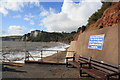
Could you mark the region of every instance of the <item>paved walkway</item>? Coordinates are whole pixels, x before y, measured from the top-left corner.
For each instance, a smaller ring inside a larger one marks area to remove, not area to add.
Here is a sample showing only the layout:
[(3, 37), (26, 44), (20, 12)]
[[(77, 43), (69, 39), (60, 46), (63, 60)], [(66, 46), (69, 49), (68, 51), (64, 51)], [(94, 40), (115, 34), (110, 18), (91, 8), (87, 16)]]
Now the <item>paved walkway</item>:
[(7, 67), (3, 69), (3, 78), (79, 78), (79, 71), (77, 69), (73, 68), (66, 68), (66, 66), (64, 65), (58, 65), (44, 64), (24, 64), (24, 65), (20, 67), (21, 66), (15, 66)]

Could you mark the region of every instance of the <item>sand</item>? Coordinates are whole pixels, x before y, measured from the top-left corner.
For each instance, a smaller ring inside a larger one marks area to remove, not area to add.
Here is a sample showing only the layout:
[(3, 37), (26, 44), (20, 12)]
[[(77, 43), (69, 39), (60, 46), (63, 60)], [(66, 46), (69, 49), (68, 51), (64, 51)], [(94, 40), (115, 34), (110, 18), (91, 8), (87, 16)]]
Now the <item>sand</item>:
[[(60, 63), (65, 63), (66, 53), (67, 52), (62, 51), (64, 52), (59, 52), (47, 57), (42, 59), (43, 62), (47, 62)], [(40, 59), (39, 61), (41, 61)]]

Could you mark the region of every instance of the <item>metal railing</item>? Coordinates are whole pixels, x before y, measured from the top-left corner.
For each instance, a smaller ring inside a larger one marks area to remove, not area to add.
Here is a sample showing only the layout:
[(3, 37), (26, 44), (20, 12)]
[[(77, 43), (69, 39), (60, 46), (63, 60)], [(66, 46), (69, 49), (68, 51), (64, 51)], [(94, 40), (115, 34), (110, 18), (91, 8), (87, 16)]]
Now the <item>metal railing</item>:
[[(24, 53), (24, 62), (28, 61), (32, 61), (45, 62), (50, 62), (59, 63), (63, 63), (64, 62), (66, 57), (66, 53), (75, 53), (75, 51), (67, 51), (53, 50), (35, 50), (39, 53), (35, 53), (30, 51), (20, 51)], [(5, 61), (10, 62), (14, 62), (15, 60), (14, 61), (12, 60), (7, 56), (6, 55), (6, 54), (10, 54), (11, 52), (7, 53), (9, 52), (2, 52), (3, 54), (2, 53), (3, 60), (2, 58), (3, 62), (7, 62)], [(16, 57), (16, 56), (11, 54), (12, 56)]]
[(16, 53), (21, 52), (25, 53), (22, 51), (6, 51), (8, 52), (4, 51), (0, 51), (1, 52), (0, 56), (1, 54), (0, 60), (3, 62), (9, 62), (18, 61), (16, 60), (10, 59), (10, 56), (7, 55), (10, 55), (14, 57), (17, 57), (11, 53), (13, 53), (18, 52)]
[[(63, 63), (65, 61), (66, 57), (66, 53), (75, 53), (75, 51), (67, 51), (53, 50), (36, 50), (40, 52), (39, 56), (36, 56), (40, 58), (41, 59), (35, 60), (35, 57), (37, 57), (33, 55), (28, 51), (26, 51), (25, 61), (33, 61), (46, 62), (50, 62), (61, 63), (62, 62)], [(48, 56), (45, 56), (46, 52), (49, 53), (49, 52), (53, 52), (53, 54)]]

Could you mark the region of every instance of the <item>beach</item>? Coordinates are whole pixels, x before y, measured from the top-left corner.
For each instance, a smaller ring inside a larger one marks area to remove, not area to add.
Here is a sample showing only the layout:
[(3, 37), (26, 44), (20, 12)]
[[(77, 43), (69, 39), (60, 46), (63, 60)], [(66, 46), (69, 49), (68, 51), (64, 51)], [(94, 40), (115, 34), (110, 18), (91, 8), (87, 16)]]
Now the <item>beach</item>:
[[(43, 57), (42, 62), (47, 62), (43, 64), (41, 63), (16, 63), (4, 62), (3, 65), (2, 70), (2, 74), (3, 80), (6, 79), (36, 79), (47, 78), (51, 79), (49, 78), (55, 78), (53, 79), (57, 78), (57, 79), (61, 78), (66, 79), (70, 79), (70, 78), (75, 80), (76, 79), (80, 79), (91, 80), (89, 79), (93, 80), (90, 78), (81, 78), (79, 77), (79, 73), (78, 69), (74, 68), (70, 67), (72, 68), (67, 68), (65, 64), (66, 53), (65, 51), (57, 51), (59, 52), (57, 53), (52, 54), (48, 56), (47, 55), (44, 59)], [(63, 64), (50, 64), (52, 63), (65, 63)], [(51, 48), (48, 48), (45, 50), (52, 49), (52, 46)], [(55, 48), (54, 46), (53, 50), (57, 48), (58, 48), (58, 47)], [(39, 58), (38, 62), (41, 61), (41, 58), (40, 60)], [(60, 50), (60, 47), (63, 48), (60, 46), (59, 45), (59, 50)], [(66, 50), (66, 49), (67, 48), (63, 49)], [(48, 46), (43, 46), (46, 47)]]
[[(36, 63), (23, 63), (25, 64), (18, 63), (20, 64), (14, 63), (15, 64), (11, 63), (5, 63), (8, 64), (4, 66), (3, 69), (2, 74), (3, 80), (6, 79), (14, 79), (12, 80), (21, 79), (38, 79), (38, 80), (42, 78), (47, 79), (63, 79), (67, 80), (66, 79), (70, 80), (68, 79), (76, 80), (80, 79), (85, 80), (93, 80), (93, 78), (89, 78), (83, 77), (84, 78), (79, 77), (79, 72), (77, 68), (69, 67), (71, 68), (66, 67), (66, 65), (46, 64), (38, 63), (40, 64)], [(46, 59), (43, 59), (48, 61), (54, 60), (50, 58), (55, 56), (57, 55), (52, 55), (54, 56), (50, 56)], [(58, 57), (65, 56), (65, 54), (63, 53), (58, 53), (57, 57), (58, 55)], [(64, 60), (63, 58), (62, 60)]]
[[(3, 72), (2, 74), (3, 78), (79, 78), (79, 71), (76, 70), (78, 69), (72, 68), (67, 68), (66, 65), (62, 65), (48, 64), (44, 64), (30, 63), (26, 63), (22, 64), (18, 63), (19, 64), (15, 63), (3, 63), (6, 64), (3, 68)], [(47, 62), (52, 61), (57, 61), (51, 57), (57, 57), (55, 56), (60, 57), (64, 57), (60, 60), (61, 62), (65, 60), (66, 52), (59, 52), (59, 53), (51, 55), (52, 56), (48, 56), (48, 57), (43, 59), (43, 61)]]
[(67, 52), (59, 52), (57, 53), (52, 55), (42, 59), (42, 61), (47, 62), (60, 63), (65, 63), (66, 53)]
[[(4, 57), (5, 55), (5, 57), (13, 62), (20, 63), (24, 63), (26, 52), (27, 51), (33, 56), (36, 61), (40, 60), (41, 58), (41, 54), (41, 50), (44, 50), (42, 53), (43, 54), (42, 57), (44, 57), (44, 60), (49, 60), (45, 58), (52, 55), (55, 57), (57, 57), (58, 54), (55, 54), (61, 51), (65, 51), (68, 46), (69, 48), (69, 44), (62, 43), (58, 42), (19, 42), (7, 41), (3, 41), (2, 50), (3, 48), (3, 53), (0, 54), (1, 59), (3, 54)], [(31, 56), (29, 59), (32, 60)], [(65, 57), (66, 53), (65, 55), (64, 53), (64, 59)], [(61, 57), (63, 57), (62, 55)]]

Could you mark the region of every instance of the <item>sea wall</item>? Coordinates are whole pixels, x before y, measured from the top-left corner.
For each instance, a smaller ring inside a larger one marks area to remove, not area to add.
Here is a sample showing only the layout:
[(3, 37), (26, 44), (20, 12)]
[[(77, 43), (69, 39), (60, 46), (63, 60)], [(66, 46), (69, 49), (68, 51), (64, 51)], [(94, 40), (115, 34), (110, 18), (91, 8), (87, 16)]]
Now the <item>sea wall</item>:
[[(76, 41), (71, 41), (70, 46), (67, 50), (68, 51), (76, 51)], [(67, 57), (73, 57), (73, 53), (75, 52), (67, 52), (66, 58)], [(72, 60), (72, 59), (71, 58), (71, 60)]]
[[(117, 59), (120, 59), (120, 55), (118, 55), (118, 33), (120, 30), (119, 28), (118, 30), (118, 26), (113, 26), (115, 27), (108, 27), (97, 30), (94, 30), (89, 32), (85, 32), (79, 35), (78, 39), (77, 41), (73, 41), (72, 44), (68, 50), (75, 50), (77, 53), (78, 54), (88, 57), (92, 57), (93, 59), (97, 59), (97, 60), (106, 62), (112, 64), (120, 64), (119, 60)], [(105, 35), (104, 40), (103, 49), (101, 50), (92, 49), (88, 49), (88, 45), (90, 36), (93, 35), (100, 35), (103, 34)]]
[(120, 64), (120, 26), (119, 24), (118, 31), (118, 64)]

